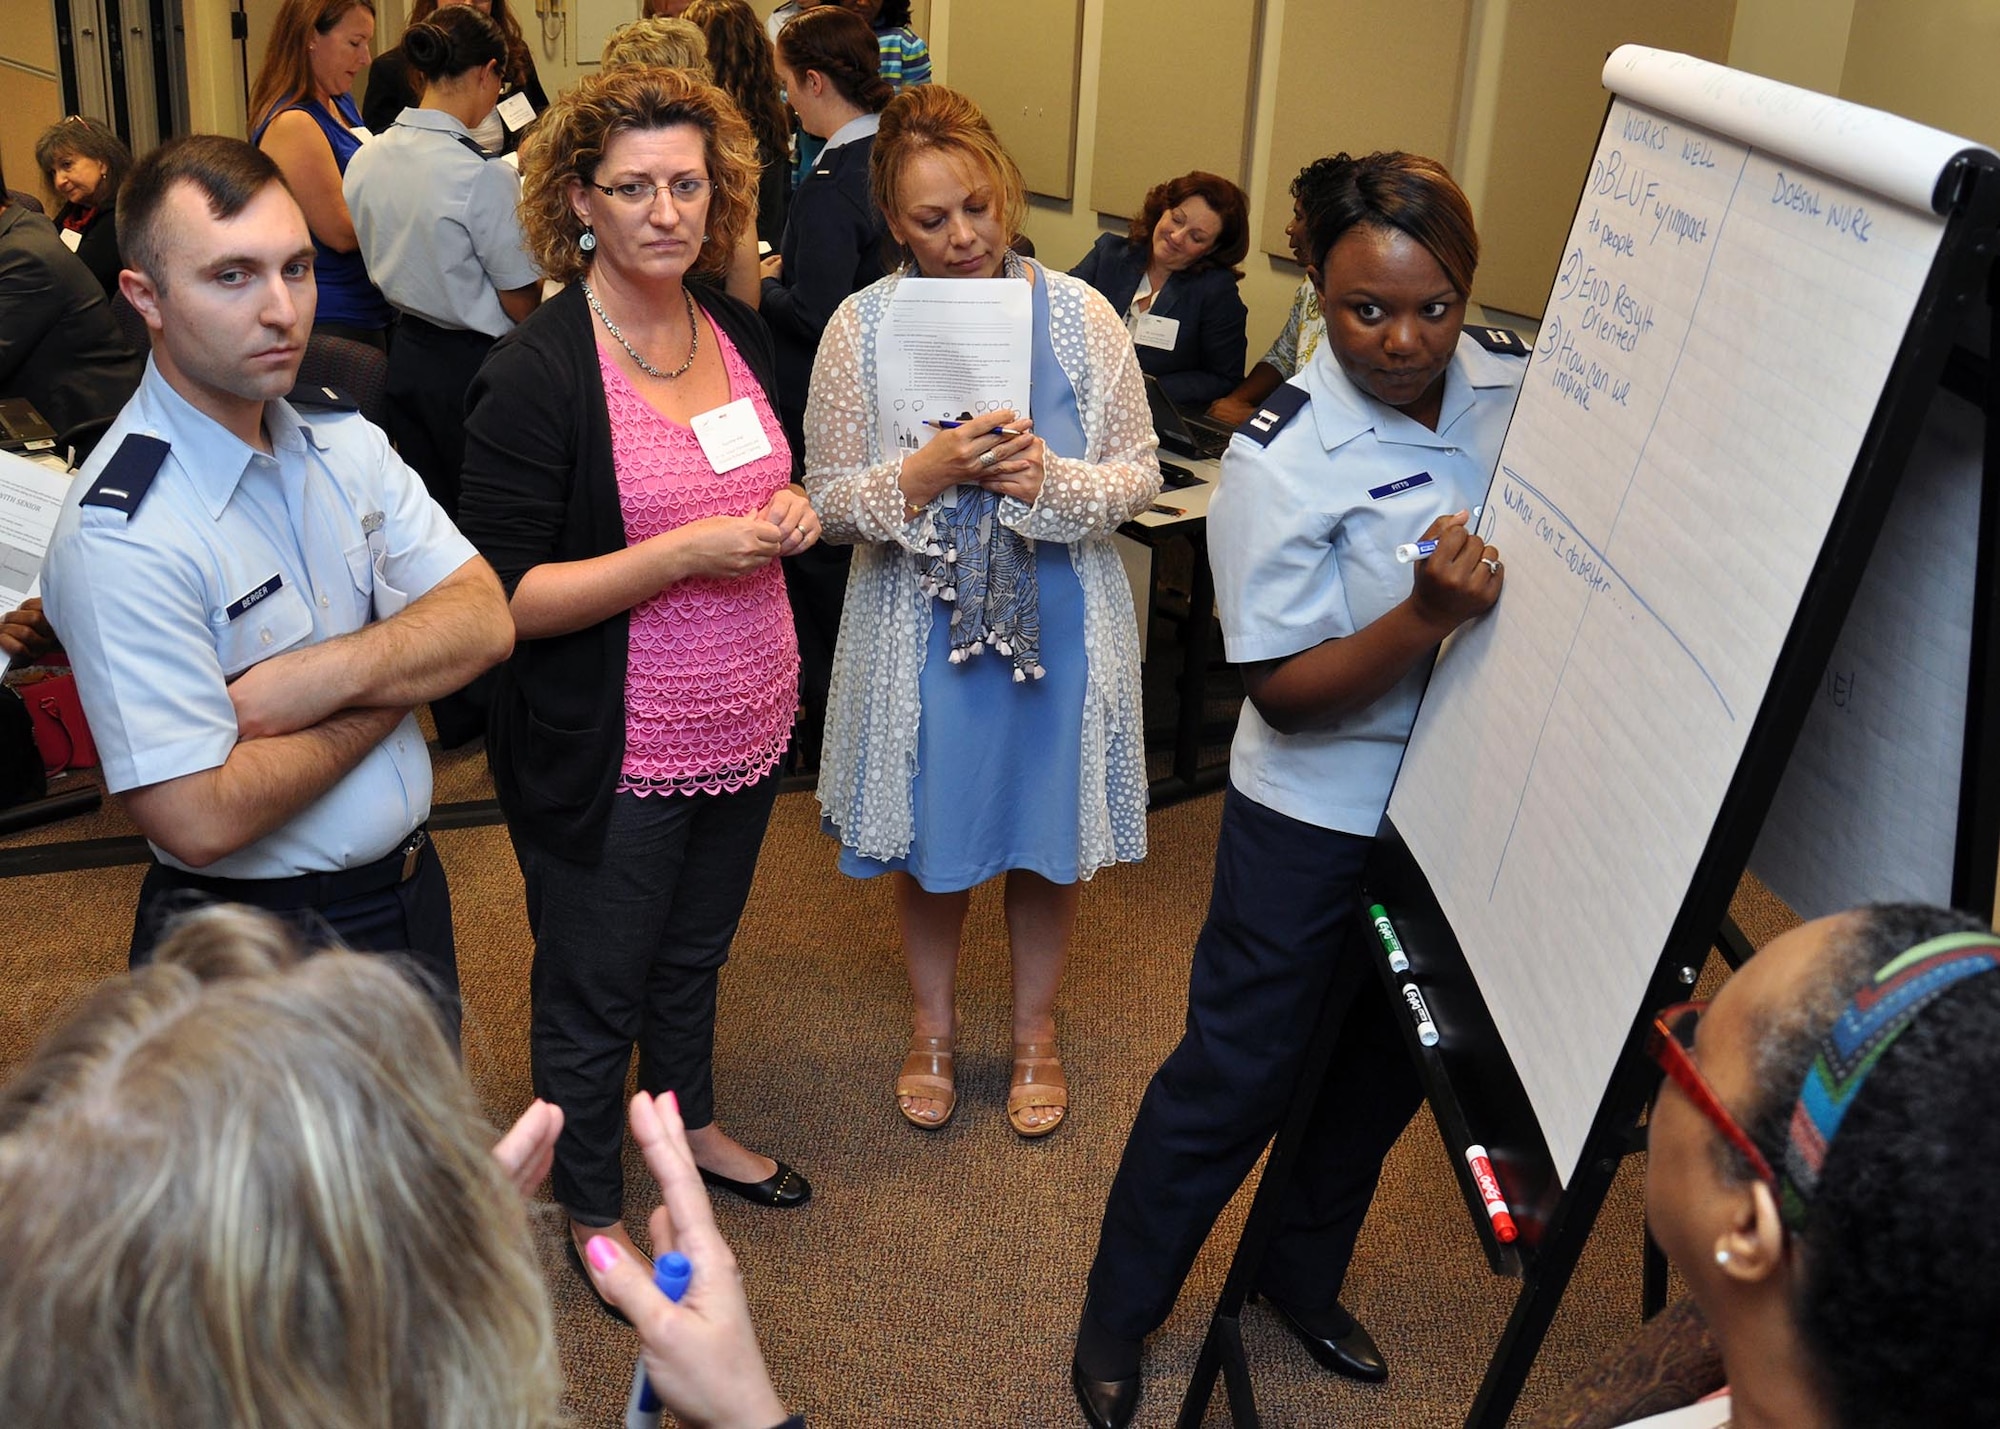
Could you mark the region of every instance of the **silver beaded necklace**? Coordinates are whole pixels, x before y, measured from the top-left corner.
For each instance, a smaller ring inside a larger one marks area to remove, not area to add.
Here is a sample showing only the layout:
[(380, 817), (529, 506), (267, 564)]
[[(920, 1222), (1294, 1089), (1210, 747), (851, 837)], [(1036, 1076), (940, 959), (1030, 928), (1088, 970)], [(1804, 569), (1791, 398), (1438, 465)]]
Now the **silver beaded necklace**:
[(686, 360), (676, 369), (670, 372), (656, 368), (638, 353), (607, 314), (588, 283), (580, 280), (583, 291), (590, 306), (612, 336), (645, 374), (658, 379), (673, 380), (687, 373), (695, 362), (698, 349), (699, 325), (696, 318), (695, 301), (684, 284), (683, 292), (690, 329), (690, 342)]

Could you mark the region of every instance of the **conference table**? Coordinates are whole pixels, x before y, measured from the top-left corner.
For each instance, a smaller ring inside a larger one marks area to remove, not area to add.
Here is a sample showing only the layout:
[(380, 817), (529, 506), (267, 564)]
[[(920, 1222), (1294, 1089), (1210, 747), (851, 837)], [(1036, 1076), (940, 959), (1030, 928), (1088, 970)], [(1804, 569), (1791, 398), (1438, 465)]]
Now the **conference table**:
[(1178, 676), (1170, 773), (1150, 782), (1150, 805), (1157, 809), (1220, 788), (1227, 780), (1227, 763), (1201, 767), (1207, 675), (1215, 644), (1214, 585), (1207, 555), (1206, 522), (1208, 506), (1221, 474), (1220, 461), (1162, 452), (1162, 469), (1178, 468), (1196, 478), (1192, 485), (1164, 487), (1154, 506), (1121, 525), (1118, 544), (1133, 590), (1141, 638), (1142, 658), (1151, 659), (1149, 634), (1152, 617), (1160, 602), (1159, 551), (1171, 542), (1186, 541), (1192, 552), (1192, 572), (1186, 613), (1169, 612), (1178, 621), (1181, 668)]

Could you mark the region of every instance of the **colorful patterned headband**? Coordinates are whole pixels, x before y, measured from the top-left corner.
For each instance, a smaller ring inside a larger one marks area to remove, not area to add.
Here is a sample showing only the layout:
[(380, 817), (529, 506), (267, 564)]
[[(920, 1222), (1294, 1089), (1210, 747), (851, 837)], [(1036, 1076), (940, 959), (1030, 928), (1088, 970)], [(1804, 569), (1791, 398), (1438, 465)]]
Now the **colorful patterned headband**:
[(1991, 933), (1968, 933), (1945, 935), (1917, 945), (1884, 965), (1852, 999), (1825, 1035), (1792, 1111), (1782, 1171), (1781, 1212), (1786, 1225), (1796, 1233), (1804, 1230), (1828, 1150), (1866, 1080), (1887, 1049), (1929, 1005), (1962, 980), (2000, 968), (2000, 944)]

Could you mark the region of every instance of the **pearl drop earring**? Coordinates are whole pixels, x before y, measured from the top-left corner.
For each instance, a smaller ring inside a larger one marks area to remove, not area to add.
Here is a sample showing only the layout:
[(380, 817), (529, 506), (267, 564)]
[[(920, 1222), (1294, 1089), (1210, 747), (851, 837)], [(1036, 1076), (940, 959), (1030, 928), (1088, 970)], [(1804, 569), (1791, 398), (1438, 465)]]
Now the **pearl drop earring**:
[(1715, 1261), (1720, 1266), (1726, 1266), (1730, 1264), (1732, 1259), (1731, 1252), (1726, 1249), (1718, 1249), (1715, 1253)]

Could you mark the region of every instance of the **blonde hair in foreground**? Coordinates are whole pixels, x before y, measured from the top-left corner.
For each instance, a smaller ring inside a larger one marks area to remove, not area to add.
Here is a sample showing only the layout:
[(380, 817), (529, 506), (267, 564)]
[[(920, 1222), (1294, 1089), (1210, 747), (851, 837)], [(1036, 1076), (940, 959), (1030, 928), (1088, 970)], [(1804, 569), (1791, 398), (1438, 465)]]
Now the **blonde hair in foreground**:
[(483, 1429), (557, 1425), (561, 1387), (549, 1311), (520, 1199), (489, 1153), (495, 1137), (423, 997), (384, 959), (333, 951), (300, 960), (289, 932), (269, 916), (236, 907), (191, 913), (161, 946), (158, 961), (99, 987), (0, 1091), (0, 1397), (10, 1424)]
[(725, 92), (686, 70), (623, 67), (586, 79), (552, 103), (521, 148), (522, 197), (519, 211), (530, 253), (548, 278), (568, 284), (588, 275), (589, 259), (577, 246), (584, 227), (568, 200), (572, 184), (592, 183), (607, 146), (621, 133), (690, 125), (702, 133), (711, 191), (704, 243), (692, 272), (716, 279), (727, 269), (738, 241), (754, 224), (760, 167), (751, 130)]

